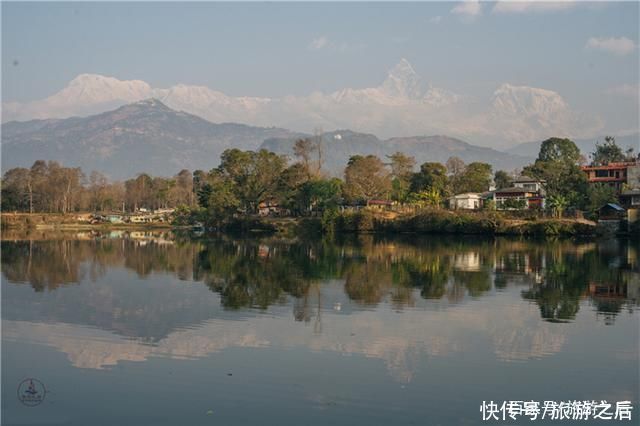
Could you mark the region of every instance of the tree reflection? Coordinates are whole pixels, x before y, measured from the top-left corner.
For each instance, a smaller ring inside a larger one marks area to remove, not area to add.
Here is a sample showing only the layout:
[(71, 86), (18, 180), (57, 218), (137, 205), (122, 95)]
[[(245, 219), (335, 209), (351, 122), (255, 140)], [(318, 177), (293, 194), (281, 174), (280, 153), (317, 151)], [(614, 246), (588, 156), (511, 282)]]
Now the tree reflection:
[[(477, 298), (513, 287), (526, 287), (521, 292), (523, 298), (537, 304), (543, 319), (552, 322), (566, 322), (574, 319), (584, 299), (588, 298), (596, 310), (606, 316), (607, 324), (627, 305), (629, 294), (638, 287), (637, 272), (637, 248), (632, 244), (541, 242), (502, 239), (480, 240), (449, 238), (406, 240), (402, 238), (386, 239), (364, 236), (342, 241), (289, 241), (277, 238), (199, 240), (167, 233), (131, 233), (113, 235), (85, 234), (76, 238), (39, 236), (2, 242), (2, 273), (8, 282), (29, 284), (36, 292), (97, 280), (113, 267), (133, 271), (140, 279), (151, 279), (157, 274), (170, 274), (180, 280), (202, 282), (212, 291), (219, 294), (222, 307), (229, 309), (266, 309), (275, 304), (291, 303), (295, 320), (320, 322), (327, 281), (334, 280), (343, 282), (344, 296), (356, 305), (374, 306), (386, 302), (396, 309), (417, 305), (421, 299), (458, 303), (470, 297)], [(605, 287), (616, 289), (604, 294)], [(124, 306), (111, 306), (116, 311)]]

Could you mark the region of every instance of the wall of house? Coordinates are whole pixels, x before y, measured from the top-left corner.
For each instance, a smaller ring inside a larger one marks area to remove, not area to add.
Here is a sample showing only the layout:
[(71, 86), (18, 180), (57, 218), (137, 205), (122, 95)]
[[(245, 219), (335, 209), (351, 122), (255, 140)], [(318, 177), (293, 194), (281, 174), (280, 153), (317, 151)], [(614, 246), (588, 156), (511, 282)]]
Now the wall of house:
[(627, 185), (631, 188), (640, 188), (640, 165), (634, 165), (636, 166), (632, 166), (628, 167), (627, 172)]

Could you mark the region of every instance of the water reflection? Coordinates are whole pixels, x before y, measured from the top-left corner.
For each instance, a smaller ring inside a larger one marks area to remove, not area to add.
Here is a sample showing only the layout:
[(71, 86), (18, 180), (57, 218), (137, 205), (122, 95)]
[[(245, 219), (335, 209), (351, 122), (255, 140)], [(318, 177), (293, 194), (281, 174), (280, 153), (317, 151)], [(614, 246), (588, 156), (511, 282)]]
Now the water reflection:
[[(319, 418), (318, 424), (354, 423), (368, 414), (389, 415), (380, 424), (398, 424), (398, 412), (413, 420), (437, 417), (433, 424), (477, 424), (477, 401), (488, 398), (637, 400), (639, 279), (638, 244), (620, 240), (578, 243), (563, 241), (538, 242), (502, 239), (383, 239), (365, 237), (342, 241), (292, 241), (276, 238), (250, 239), (207, 239), (169, 233), (83, 233), (76, 235), (43, 233), (2, 235), (2, 300), (3, 394), (10, 395), (26, 373), (57, 386), (58, 401), (46, 409), (73, 412), (84, 425), (98, 412), (115, 425), (156, 411), (171, 419), (167, 424), (211, 424), (206, 414), (214, 399), (214, 415), (229, 415), (221, 424), (244, 424), (273, 419), (298, 407), (303, 418)], [(3, 410), (17, 418), (26, 414), (16, 402), (3, 396)], [(96, 394), (106, 395), (123, 414), (119, 419), (111, 416)], [(265, 405), (278, 405), (278, 413), (252, 410), (267, 398)], [(74, 383), (73, 389), (62, 390), (65, 382)], [(452, 411), (441, 408), (462, 401)], [(129, 403), (141, 408), (139, 412), (127, 408)], [(251, 418), (237, 417), (240, 411)]]
[[(292, 298), (295, 319), (309, 321), (314, 316), (323, 297), (321, 283), (332, 280), (343, 281), (344, 294), (359, 306), (374, 306), (388, 301), (397, 309), (416, 306), (416, 298), (439, 301), (444, 305), (451, 305), (511, 288), (521, 288), (521, 297), (537, 304), (543, 319), (552, 322), (566, 322), (575, 319), (583, 300), (588, 300), (610, 325), (622, 309), (633, 310), (638, 303), (639, 272), (637, 259), (638, 247), (629, 241), (611, 240), (602, 243), (540, 242), (506, 240), (430, 239), (408, 242), (400, 239), (382, 240), (371, 237), (362, 237), (338, 244), (325, 241), (292, 242), (274, 238), (237, 240), (232, 239), (198, 240), (170, 233), (120, 232), (113, 234), (89, 233), (52, 235), (46, 233), (22, 239), (9, 235), (2, 242), (2, 273), (8, 282), (29, 285), (37, 292), (99, 280), (112, 268), (124, 268), (142, 279), (158, 274), (170, 274), (180, 280), (202, 282), (212, 291), (219, 294), (222, 306), (228, 309), (258, 308), (263, 310), (274, 304), (285, 304)], [(112, 306), (122, 314), (124, 306)]]

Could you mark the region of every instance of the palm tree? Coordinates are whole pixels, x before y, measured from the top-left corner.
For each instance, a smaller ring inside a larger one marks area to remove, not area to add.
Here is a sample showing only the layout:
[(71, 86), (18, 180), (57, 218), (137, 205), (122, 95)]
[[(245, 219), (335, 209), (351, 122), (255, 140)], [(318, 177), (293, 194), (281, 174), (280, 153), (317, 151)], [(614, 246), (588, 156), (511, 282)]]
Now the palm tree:
[(549, 206), (551, 209), (554, 217), (561, 218), (565, 209), (568, 207), (569, 203), (567, 197), (561, 194), (549, 196)]

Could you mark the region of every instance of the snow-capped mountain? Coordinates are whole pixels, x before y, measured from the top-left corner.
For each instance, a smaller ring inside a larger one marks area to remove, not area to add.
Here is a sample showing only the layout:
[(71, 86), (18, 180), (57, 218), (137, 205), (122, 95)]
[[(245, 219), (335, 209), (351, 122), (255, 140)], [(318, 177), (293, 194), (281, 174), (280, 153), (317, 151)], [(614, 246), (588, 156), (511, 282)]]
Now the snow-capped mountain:
[(558, 135), (577, 137), (588, 137), (602, 128), (602, 122), (591, 116), (588, 121), (574, 112), (560, 94), (553, 91), (537, 88), (504, 84), (497, 88), (492, 99), (469, 102), (471, 98), (437, 86), (422, 79), (407, 59), (402, 59), (389, 72), (379, 86), (366, 88), (347, 88), (328, 93), (314, 92), (306, 96), (284, 96), (280, 98), (234, 97), (208, 87), (180, 84), (167, 88), (153, 88), (141, 80), (120, 80), (95, 74), (82, 74), (75, 78), (61, 91), (43, 100), (21, 103), (12, 102), (4, 103), (2, 121), (85, 116), (105, 111), (133, 102), (152, 97), (159, 99), (169, 107), (197, 115), (214, 122), (238, 122), (250, 125), (286, 127), (304, 133), (319, 127), (327, 130), (347, 128), (384, 137), (423, 134), (444, 134), (488, 145), (505, 144), (528, 141)]
[(584, 137), (601, 130), (603, 123), (597, 118), (588, 119), (573, 111), (565, 100), (556, 92), (550, 90), (507, 84), (503, 84), (494, 92), (491, 106), (489, 122), (504, 129), (505, 136), (510, 140), (535, 140), (542, 131), (548, 135), (568, 137)]
[(381, 92), (390, 97), (395, 98), (404, 98), (416, 100), (421, 98), (424, 94), (423, 84), (420, 78), (411, 65), (406, 59), (402, 58), (398, 64), (390, 70), (387, 77), (380, 88)]

